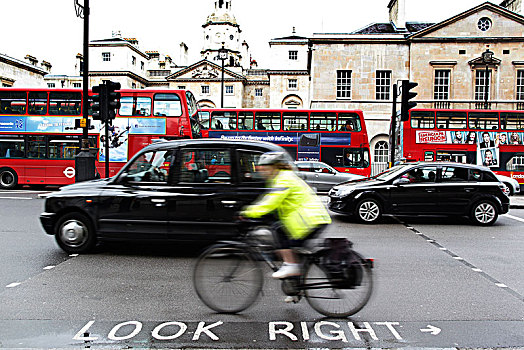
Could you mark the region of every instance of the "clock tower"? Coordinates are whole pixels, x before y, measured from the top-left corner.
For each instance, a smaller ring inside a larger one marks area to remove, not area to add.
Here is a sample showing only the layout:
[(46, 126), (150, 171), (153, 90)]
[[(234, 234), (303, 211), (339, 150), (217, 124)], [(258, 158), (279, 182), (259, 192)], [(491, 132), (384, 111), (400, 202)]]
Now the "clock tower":
[(231, 10), (232, 5), (230, 0), (216, 0), (214, 12), (208, 16), (206, 22), (203, 26), (204, 30), (204, 45), (201, 54), (202, 58), (220, 65), (221, 63), (218, 57), (218, 50), (224, 47), (228, 52), (228, 58), (224, 62), (224, 67), (242, 67), (249, 68), (248, 46), (245, 42), (241, 43), (240, 38), (241, 31), (236, 19)]

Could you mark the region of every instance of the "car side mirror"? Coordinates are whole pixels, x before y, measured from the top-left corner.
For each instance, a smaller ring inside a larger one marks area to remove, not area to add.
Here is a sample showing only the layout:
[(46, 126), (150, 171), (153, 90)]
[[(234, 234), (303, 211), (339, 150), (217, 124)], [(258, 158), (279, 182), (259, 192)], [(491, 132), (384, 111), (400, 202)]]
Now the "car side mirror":
[(393, 185), (397, 186), (405, 184), (409, 184), (410, 182), (410, 180), (406, 178), (398, 178), (393, 181)]

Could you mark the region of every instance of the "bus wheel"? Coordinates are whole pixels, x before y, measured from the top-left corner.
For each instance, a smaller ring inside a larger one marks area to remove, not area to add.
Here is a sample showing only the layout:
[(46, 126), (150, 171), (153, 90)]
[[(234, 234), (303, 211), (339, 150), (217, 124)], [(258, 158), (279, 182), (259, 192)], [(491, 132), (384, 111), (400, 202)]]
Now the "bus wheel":
[(67, 253), (86, 253), (92, 250), (96, 244), (96, 238), (94, 228), (90, 219), (85, 215), (77, 212), (73, 212), (64, 215), (59, 219), (56, 225), (55, 238), (59, 246)]
[(18, 177), (15, 171), (9, 168), (3, 168), (1, 169), (0, 170), (0, 188), (3, 189), (14, 189), (18, 184)]

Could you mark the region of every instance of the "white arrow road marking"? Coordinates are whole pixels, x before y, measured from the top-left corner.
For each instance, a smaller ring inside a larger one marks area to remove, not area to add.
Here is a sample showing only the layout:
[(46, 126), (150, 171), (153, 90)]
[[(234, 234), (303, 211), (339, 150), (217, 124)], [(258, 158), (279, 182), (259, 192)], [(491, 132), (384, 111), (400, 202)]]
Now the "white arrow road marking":
[(430, 334), (434, 335), (438, 335), (441, 331), (441, 329), (437, 327), (431, 325), (427, 325), (428, 328), (424, 329), (420, 329), (421, 332), (430, 332)]

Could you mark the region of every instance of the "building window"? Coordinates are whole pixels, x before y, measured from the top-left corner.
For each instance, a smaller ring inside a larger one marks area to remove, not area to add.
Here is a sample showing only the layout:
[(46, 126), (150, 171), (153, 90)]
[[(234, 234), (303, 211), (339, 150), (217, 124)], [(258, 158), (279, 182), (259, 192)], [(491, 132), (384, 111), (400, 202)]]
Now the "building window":
[(390, 98), (391, 80), (391, 71), (377, 71), (376, 82), (376, 100), (389, 100)]
[(136, 83), (132, 83), (132, 88), (135, 89), (136, 87)]
[(523, 101), (524, 101), (524, 70), (517, 70), (517, 76), (516, 95), (516, 100)]
[(289, 51), (289, 60), (298, 60), (298, 51)]
[(482, 31), (486, 31), (490, 29), (492, 25), (492, 23), (490, 19), (486, 17), (482, 17), (484, 18), (479, 19), (478, 24), (477, 22), (478, 28)]
[(103, 61), (110, 61), (110, 53), (108, 52), (104, 52), (103, 51), (102, 56)]
[(288, 79), (288, 90), (297, 90), (298, 86), (298, 84), (297, 79)]
[(48, 88), (55, 88), (55, 83), (47, 83)]
[(204, 94), (209, 94), (210, 92), (209, 86), (207, 85), (203, 85), (205, 86), (201, 86), (201, 93)]
[(260, 97), (263, 96), (263, 92), (262, 88), (256, 88), (255, 91), (255, 95), (256, 97)]
[(141, 69), (143, 72), (144, 68), (144, 63), (145, 62), (141, 61)]
[(81, 83), (73, 83), (73, 88), (81, 88)]
[(229, 85), (225, 86), (225, 94), (232, 95), (233, 95), (234, 91), (234, 89), (233, 85)]
[(482, 70), (476, 70), (475, 85), (475, 93), (474, 100), (479, 101), (484, 101), (485, 99), (486, 77), (488, 86), (487, 88), (488, 98), (489, 100), (490, 96), (490, 84), (491, 72), (490, 70), (487, 78), (486, 76), (486, 72), (483, 68)]
[(434, 100), (449, 100), (450, 75), (450, 70), (435, 70), (434, 91)]
[(351, 98), (351, 77), (352, 71), (350, 70), (338, 70), (337, 73), (337, 98)]
[(134, 56), (132, 56), (132, 65), (136, 65), (136, 57)]
[(178, 89), (181, 90), (185, 90), (186, 88), (186, 86), (178, 86)]

